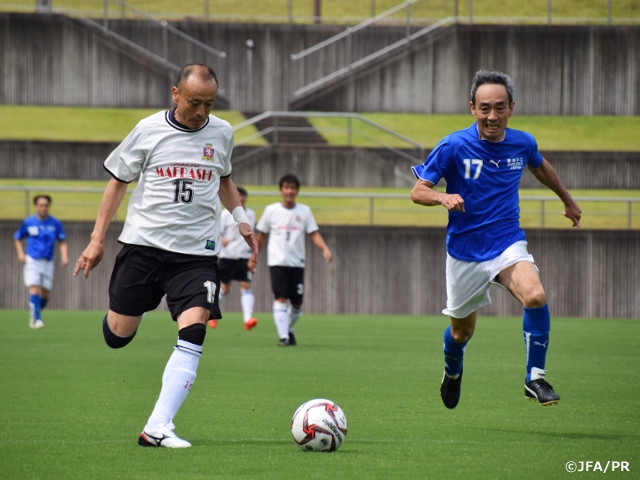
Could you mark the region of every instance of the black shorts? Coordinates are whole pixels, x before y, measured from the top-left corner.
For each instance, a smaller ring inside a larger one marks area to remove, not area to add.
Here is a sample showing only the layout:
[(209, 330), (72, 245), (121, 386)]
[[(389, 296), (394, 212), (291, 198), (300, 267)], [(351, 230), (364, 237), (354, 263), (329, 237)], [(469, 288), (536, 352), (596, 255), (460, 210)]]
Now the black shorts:
[(304, 289), (304, 268), (298, 267), (271, 266), (270, 271), (272, 290), (275, 298), (287, 298), (293, 305), (300, 305), (303, 303)]
[(135, 245), (125, 245), (117, 255), (109, 286), (109, 309), (123, 315), (138, 316), (157, 307), (165, 293), (168, 306), (174, 321), (183, 312), (192, 307), (203, 307), (209, 309), (211, 318), (222, 319), (218, 305), (219, 286), (217, 262), (217, 257), (189, 255), (165, 251), (150, 247)]
[(220, 258), (218, 262), (219, 278), (221, 283), (229, 284), (232, 281), (247, 282), (252, 282), (251, 272), (248, 268), (248, 259), (232, 259)]

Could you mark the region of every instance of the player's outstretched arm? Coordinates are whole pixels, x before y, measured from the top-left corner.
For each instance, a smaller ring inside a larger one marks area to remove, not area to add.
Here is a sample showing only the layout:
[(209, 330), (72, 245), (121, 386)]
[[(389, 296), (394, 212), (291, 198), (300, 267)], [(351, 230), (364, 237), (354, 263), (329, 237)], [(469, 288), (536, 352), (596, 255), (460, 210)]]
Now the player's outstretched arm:
[(258, 247), (253, 230), (242, 206), (239, 194), (236, 186), (230, 176), (220, 178), (219, 197), (221, 202), (228, 211), (232, 213), (234, 219), (238, 224), (239, 232), (243, 237), (251, 249), (251, 254), (250, 261), (257, 263)]
[(23, 245), (21, 240), (15, 240), (14, 242), (17, 255), (17, 256), (19, 263), (24, 264), (26, 263), (26, 257)]
[(310, 235), (312, 242), (322, 251), (324, 259), (329, 263), (332, 259), (332, 254), (325, 242), (319, 231), (314, 231)]
[(109, 224), (115, 214), (123, 199), (127, 189), (127, 184), (112, 178), (108, 183), (105, 189), (89, 244), (85, 249), (75, 264), (73, 276), (77, 276), (80, 271), (84, 272), (83, 277), (87, 279), (91, 270), (97, 266), (103, 258), (104, 252), (104, 242)]
[(537, 168), (529, 168), (534, 176), (544, 185), (555, 193), (564, 204), (565, 210), (561, 213), (571, 220), (574, 227), (580, 227), (580, 221), (582, 212), (578, 205), (573, 199), (560, 178), (547, 160), (544, 158), (542, 164)]
[(433, 189), (434, 185), (430, 182), (422, 180), (418, 180), (411, 191), (411, 200), (415, 203), (420, 205), (429, 206), (441, 205), (449, 211), (457, 211), (464, 212), (464, 200), (459, 194), (449, 194), (435, 190)]
[(249, 223), (243, 222), (238, 224), (239, 231), (251, 249), (251, 255), (250, 260), (253, 264), (257, 263), (257, 259), (259, 250), (257, 241), (254, 233)]
[(66, 240), (64, 240), (59, 242), (60, 260), (61, 266), (66, 267), (69, 262), (68, 255), (68, 245)]

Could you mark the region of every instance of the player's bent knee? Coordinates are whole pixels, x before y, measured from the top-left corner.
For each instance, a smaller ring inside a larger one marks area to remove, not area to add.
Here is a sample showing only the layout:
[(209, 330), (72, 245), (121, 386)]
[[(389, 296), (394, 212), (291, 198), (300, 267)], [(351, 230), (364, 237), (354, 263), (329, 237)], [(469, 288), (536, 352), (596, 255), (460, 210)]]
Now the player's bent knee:
[(538, 292), (532, 292), (532, 294), (526, 297), (522, 305), (527, 308), (538, 308), (542, 307), (547, 304), (547, 299), (544, 290)]
[(134, 337), (137, 331), (130, 336), (124, 337), (117, 335), (112, 331), (108, 323), (107, 316), (105, 314), (103, 321), (103, 333), (106, 344), (110, 347), (115, 349), (124, 347), (129, 344)]
[(465, 343), (469, 341), (472, 337), (473, 335), (473, 331), (471, 330), (462, 329), (454, 330), (452, 328), (451, 335), (452, 337), (456, 343)]
[(195, 345), (203, 345), (206, 333), (206, 328), (205, 324), (197, 323), (184, 328), (183, 328), (178, 331), (178, 338), (185, 341), (189, 342)]

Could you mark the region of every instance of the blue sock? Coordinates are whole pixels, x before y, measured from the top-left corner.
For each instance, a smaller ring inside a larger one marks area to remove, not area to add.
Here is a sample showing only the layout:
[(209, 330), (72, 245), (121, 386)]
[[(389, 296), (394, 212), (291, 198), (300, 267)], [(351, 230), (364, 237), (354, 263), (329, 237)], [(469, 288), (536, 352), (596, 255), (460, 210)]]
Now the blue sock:
[(532, 369), (534, 369), (535, 376), (544, 375), (546, 356), (549, 341), (550, 323), (550, 315), (548, 305), (537, 308), (524, 308), (523, 325), (524, 340), (526, 349), (526, 382), (530, 381), (532, 377)]
[(467, 342), (463, 343), (457, 343), (451, 335), (450, 326), (449, 326), (444, 330), (443, 343), (443, 349), (446, 368), (449, 375), (454, 376), (460, 374), (462, 368), (464, 352)]
[(34, 320), (41, 320), (41, 297), (36, 294), (29, 294), (29, 303), (30, 307), (31, 315)]

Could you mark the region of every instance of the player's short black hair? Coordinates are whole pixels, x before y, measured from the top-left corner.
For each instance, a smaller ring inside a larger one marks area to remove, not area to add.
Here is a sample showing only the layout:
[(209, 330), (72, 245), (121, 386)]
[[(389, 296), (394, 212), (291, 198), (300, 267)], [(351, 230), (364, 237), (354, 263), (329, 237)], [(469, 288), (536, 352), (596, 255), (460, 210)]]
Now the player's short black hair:
[(512, 79), (507, 74), (496, 71), (490, 71), (480, 70), (475, 73), (471, 84), (470, 95), (471, 102), (475, 105), (475, 98), (477, 89), (484, 84), (498, 84), (502, 85), (506, 88), (509, 100), (509, 104), (513, 102), (514, 85)]
[(33, 205), (37, 205), (38, 200), (43, 198), (47, 200), (50, 205), (52, 202), (52, 198), (48, 195), (41, 195), (43, 194), (34, 196), (33, 201)]
[(198, 74), (204, 79), (209, 79), (213, 78), (213, 79), (219, 87), (218, 79), (213, 69), (207, 65), (196, 63), (191, 63), (183, 66), (180, 71), (175, 85), (179, 87), (183, 83), (193, 74)]
[(236, 187), (239, 194), (244, 196), (247, 197), (248, 197), (248, 193), (247, 193), (246, 189), (240, 186), (238, 186)]
[(280, 178), (279, 183), (279, 188), (282, 189), (284, 183), (292, 183), (296, 185), (296, 189), (300, 190), (300, 182), (298, 178), (295, 174), (291, 173), (287, 173)]

